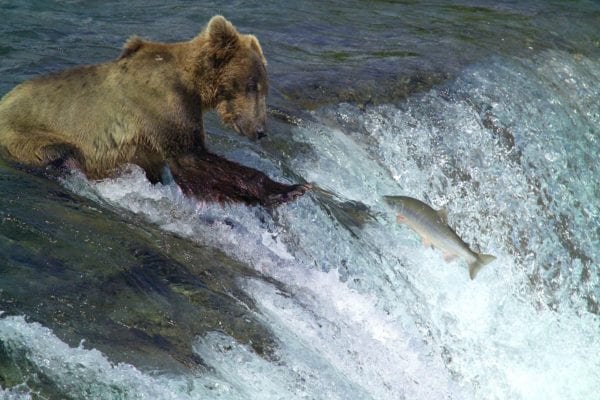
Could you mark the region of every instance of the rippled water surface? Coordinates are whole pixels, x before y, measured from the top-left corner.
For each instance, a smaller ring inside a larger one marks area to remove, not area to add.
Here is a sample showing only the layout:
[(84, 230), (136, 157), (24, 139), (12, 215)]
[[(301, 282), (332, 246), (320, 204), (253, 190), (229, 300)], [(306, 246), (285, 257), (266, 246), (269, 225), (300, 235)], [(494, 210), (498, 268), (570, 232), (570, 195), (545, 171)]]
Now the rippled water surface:
[[(229, 158), (264, 171), (278, 180), (313, 182), (313, 192), (276, 210), (198, 203), (185, 198), (175, 185), (151, 185), (135, 165), (116, 178), (92, 183), (76, 172), (55, 182), (0, 163), (0, 399), (597, 399), (600, 385), (600, 84), (600, 5), (596, 2), (377, 1), (321, 2), (188, 2), (7, 1), (0, 3), (0, 95), (33, 76), (68, 67), (116, 58), (124, 41), (133, 34), (160, 41), (186, 40), (198, 33), (213, 14), (224, 14), (243, 32), (257, 34), (270, 64), (270, 137), (254, 144), (225, 129), (211, 113), (207, 121), (209, 148)], [(472, 282), (462, 261), (445, 262), (440, 251), (422, 246), (414, 232), (398, 224), (380, 197), (391, 194), (412, 196), (449, 211), (449, 224), (476, 250), (497, 256)]]

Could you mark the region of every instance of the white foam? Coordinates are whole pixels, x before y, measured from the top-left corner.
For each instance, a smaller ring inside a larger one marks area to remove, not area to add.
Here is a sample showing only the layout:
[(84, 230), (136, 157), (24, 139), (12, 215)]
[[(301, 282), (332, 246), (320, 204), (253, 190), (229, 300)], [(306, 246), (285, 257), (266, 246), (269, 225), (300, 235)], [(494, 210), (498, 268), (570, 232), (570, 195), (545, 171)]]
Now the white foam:
[[(136, 167), (119, 178), (98, 183), (72, 178), (66, 183), (77, 191), (141, 215), (163, 228), (215, 247), (285, 285), (285, 293), (258, 279), (240, 282), (258, 305), (261, 317), (280, 341), (273, 361), (267, 361), (232, 339), (216, 332), (200, 338), (193, 349), (216, 371), (212, 378), (222, 398), (345, 398), (406, 399), (492, 398), (577, 400), (596, 396), (600, 381), (600, 343), (597, 333), (597, 318), (586, 310), (585, 297), (598, 289), (597, 273), (582, 283), (583, 261), (566, 245), (554, 216), (564, 214), (573, 243), (595, 262), (591, 267), (597, 272), (598, 252), (597, 239), (585, 231), (596, 226), (599, 206), (592, 185), (600, 175), (597, 165), (584, 167), (581, 163), (599, 143), (585, 132), (598, 116), (598, 104), (589, 98), (599, 66), (587, 59), (578, 64), (563, 53), (549, 53), (534, 61), (540, 75), (534, 75), (530, 66), (500, 62), (466, 72), (447, 93), (433, 90), (398, 107), (379, 106), (364, 113), (346, 104), (333, 109), (332, 114), (360, 121), (368, 141), (316, 122), (296, 128), (294, 139), (312, 147), (311, 159), (295, 158), (294, 171), (343, 197), (367, 203), (380, 217), (355, 236), (324, 212), (309, 195), (279, 209), (275, 220), (258, 208), (239, 206), (223, 207), (189, 201), (173, 186), (150, 185)], [(406, 194), (450, 209), (450, 223), (468, 243), (499, 258), (470, 281), (463, 262), (445, 263), (437, 250), (424, 250), (412, 232), (395, 224), (378, 198), (386, 194)], [(498, 125), (510, 128), (516, 147), (508, 150), (483, 122), (479, 106), (489, 106)], [(568, 81), (567, 94), (552, 91), (563, 72), (581, 78)], [(576, 121), (562, 102), (572, 102), (588, 116)], [(560, 278), (551, 284), (546, 275), (558, 271)], [(547, 135), (551, 126), (562, 131), (560, 135)], [(530, 285), (533, 276), (549, 284)], [(564, 131), (571, 128), (583, 145)], [(511, 161), (518, 150), (522, 161)]]
[(364, 390), (365, 394), (347, 398), (371, 398), (375, 399), (420, 398), (439, 399), (460, 398), (460, 392), (447, 374), (439, 358), (429, 357), (426, 346), (407, 331), (398, 320), (377, 309), (377, 301), (371, 296), (361, 295), (340, 282), (338, 274), (333, 271), (329, 273), (315, 272), (306, 273), (301, 285), (294, 287), (292, 295), (279, 293), (271, 287), (257, 281), (247, 282), (249, 291), (256, 300), (263, 316), (283, 343), (283, 347), (292, 348), (293, 359), (324, 360), (324, 364), (337, 371), (346, 379)]
[(3, 389), (0, 385), (0, 399), (5, 400), (32, 400), (31, 391), (25, 384), (20, 384), (22, 385), (17, 385), (8, 389)]
[[(71, 398), (86, 399), (153, 399), (157, 400), (213, 399), (221, 398), (235, 400), (246, 399), (228, 384), (211, 375), (203, 376), (159, 375), (149, 372), (145, 373), (126, 363), (113, 364), (101, 353), (94, 349), (85, 349), (81, 343), (78, 347), (71, 347), (62, 341), (49, 329), (35, 322), (28, 322), (21, 316), (0, 317), (0, 333), (3, 348), (16, 364), (22, 366), (26, 365), (34, 374), (27, 378), (29, 382), (40, 379), (46, 384), (52, 385), (59, 392)], [(28, 399), (30, 395), (27, 385), (23, 384), (0, 392), (7, 399)]]

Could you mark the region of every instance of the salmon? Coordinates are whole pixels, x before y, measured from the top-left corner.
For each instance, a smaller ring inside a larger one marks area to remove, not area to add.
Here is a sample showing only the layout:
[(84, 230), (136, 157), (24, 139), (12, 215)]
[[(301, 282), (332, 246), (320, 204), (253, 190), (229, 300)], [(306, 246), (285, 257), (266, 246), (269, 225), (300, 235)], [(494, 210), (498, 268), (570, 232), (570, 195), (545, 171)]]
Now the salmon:
[(457, 257), (461, 258), (467, 262), (469, 271), (470, 278), (474, 279), (481, 268), (496, 259), (494, 255), (475, 253), (449, 226), (447, 220), (447, 214), (446, 210), (435, 210), (425, 203), (419, 200), (410, 197), (402, 196), (384, 196), (384, 200), (388, 205), (392, 207), (397, 214), (397, 221), (406, 225), (416, 232), (422, 239), (423, 243), (428, 246), (432, 246), (437, 249), (441, 250), (446, 261), (450, 261)]

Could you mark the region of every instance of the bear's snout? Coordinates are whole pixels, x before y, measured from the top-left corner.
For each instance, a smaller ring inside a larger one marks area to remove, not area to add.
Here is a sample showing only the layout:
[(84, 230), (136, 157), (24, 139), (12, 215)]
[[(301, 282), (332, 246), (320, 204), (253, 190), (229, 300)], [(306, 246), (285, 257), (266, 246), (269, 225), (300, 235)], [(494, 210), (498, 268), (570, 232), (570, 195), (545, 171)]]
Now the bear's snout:
[(256, 131), (256, 135), (257, 139), (261, 139), (267, 136), (266, 132), (264, 128), (265, 127), (258, 127)]

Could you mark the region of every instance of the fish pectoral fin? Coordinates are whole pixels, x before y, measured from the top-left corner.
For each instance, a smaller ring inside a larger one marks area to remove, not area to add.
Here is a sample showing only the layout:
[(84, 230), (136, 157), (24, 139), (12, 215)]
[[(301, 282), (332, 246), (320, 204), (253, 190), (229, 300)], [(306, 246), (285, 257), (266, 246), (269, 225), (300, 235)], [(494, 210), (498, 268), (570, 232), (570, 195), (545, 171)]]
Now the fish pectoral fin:
[(433, 246), (432, 242), (427, 239), (428, 238), (422, 237), (421, 240), (422, 245), (425, 247), (433, 247)]
[(404, 223), (406, 222), (406, 218), (405, 216), (401, 214), (397, 214), (396, 219), (397, 222), (400, 223)]
[(450, 262), (454, 261), (457, 257), (457, 255), (450, 253), (443, 252), (443, 257), (446, 262)]

